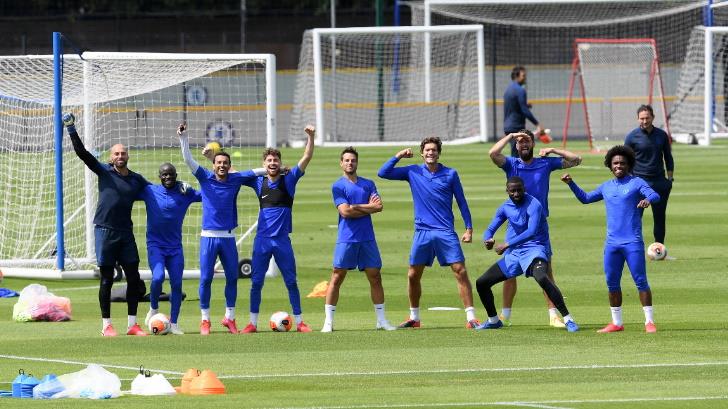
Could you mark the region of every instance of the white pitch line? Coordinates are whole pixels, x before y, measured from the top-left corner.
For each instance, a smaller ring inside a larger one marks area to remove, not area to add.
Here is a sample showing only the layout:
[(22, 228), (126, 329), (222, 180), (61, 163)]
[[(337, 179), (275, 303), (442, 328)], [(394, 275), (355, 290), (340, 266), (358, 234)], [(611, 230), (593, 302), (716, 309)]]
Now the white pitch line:
[[(75, 361), (56, 359), (28, 357), (0, 354), (0, 358), (24, 361), (52, 362), (72, 365), (87, 366), (93, 364), (99, 365), (108, 368), (121, 369), (128, 370), (139, 371), (139, 366), (134, 367), (117, 365)], [(160, 369), (147, 368), (143, 368), (155, 373), (159, 373), (175, 375), (184, 375), (183, 372), (172, 371)]]

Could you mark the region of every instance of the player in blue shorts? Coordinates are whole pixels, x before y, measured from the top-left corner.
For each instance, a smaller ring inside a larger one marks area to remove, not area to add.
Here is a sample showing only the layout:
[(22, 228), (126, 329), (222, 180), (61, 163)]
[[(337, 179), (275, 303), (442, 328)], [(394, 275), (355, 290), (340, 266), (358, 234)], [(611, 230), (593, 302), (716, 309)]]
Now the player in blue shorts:
[[(518, 176), (523, 179), (526, 191), (537, 199), (543, 206), (546, 219), (549, 215), (548, 199), (550, 175), (552, 171), (578, 166), (581, 162), (581, 157), (569, 151), (550, 147), (541, 149), (538, 157), (534, 157), (535, 137), (530, 131), (524, 129), (517, 132), (508, 134), (491, 147), (489, 155), (493, 163), (504, 171), (506, 179), (512, 176)], [(517, 291), (517, 278), (510, 278), (503, 282), (503, 306), (500, 317), (506, 326), (511, 326), (511, 314), (513, 302)], [(558, 314), (558, 310), (545, 293), (549, 316), (549, 323), (551, 327), (563, 328), (564, 324)], [(503, 149), (514, 141), (518, 157), (509, 157), (502, 154)], [(550, 239), (547, 243), (548, 267), (548, 276), (554, 282), (552, 268)], [(550, 153), (559, 157), (549, 157)], [(546, 226), (548, 235), (548, 224)]]
[(344, 280), (348, 270), (357, 268), (365, 273), (370, 284), (371, 299), (374, 305), (377, 321), (375, 329), (396, 330), (386, 319), (384, 304), (384, 293), (380, 271), (382, 263), (373, 228), (371, 214), (383, 211), (383, 204), (373, 181), (357, 175), (358, 153), (353, 147), (347, 147), (341, 152), (340, 163), (344, 175), (332, 185), (333, 202), (339, 212), (338, 223), (338, 233), (333, 260), (333, 270), (326, 294), (325, 309), (325, 320), (321, 332), (331, 332), (338, 300), (340, 287)]
[[(494, 217), (483, 236), (485, 247), (489, 250), (495, 248), (495, 252), (503, 257), (476, 280), (476, 288), (488, 315), (488, 320), (476, 329), (497, 329), (503, 327), (503, 323), (498, 316), (491, 287), (505, 280), (524, 274), (533, 277), (556, 306), (563, 317), (566, 329), (570, 332), (577, 332), (579, 328), (569, 313), (560, 290), (548, 276), (548, 231), (544, 209), (537, 199), (526, 192), (523, 180), (517, 176), (510, 176), (505, 187), (509, 197), (497, 210)], [(495, 245), (494, 234), (505, 221), (509, 221), (504, 243)]]
[(245, 184), (255, 190), (260, 206), (257, 231), (253, 246), (252, 268), (250, 298), (250, 323), (240, 332), (245, 333), (257, 333), (257, 324), (266, 272), (273, 256), (280, 271), (287, 289), (296, 325), (297, 332), (312, 332), (307, 324), (303, 321), (299, 289), (297, 283), (295, 258), (289, 235), (292, 231), (292, 208), (297, 184), (300, 178), (304, 176), (305, 170), (313, 157), (315, 128), (309, 124), (304, 130), (307, 135), (307, 141), (304, 153), (297, 165), (284, 175), (281, 166), (281, 152), (273, 148), (266, 149), (263, 154), (263, 166), (268, 174), (247, 180)]
[(118, 332), (112, 327), (111, 316), (111, 293), (116, 263), (120, 265), (125, 273), (127, 284), (126, 296), (128, 311), (128, 324), (127, 335), (143, 336), (147, 335), (137, 324), (136, 319), (141, 281), (138, 268), (139, 264), (138, 250), (132, 228), (131, 212), (134, 200), (139, 193), (149, 182), (142, 176), (128, 169), (129, 153), (124, 145), (118, 144), (111, 146), (111, 155), (109, 163), (101, 164), (84, 146), (75, 128), (75, 118), (71, 113), (63, 115), (63, 121), (66, 126), (76, 154), (93, 173), (97, 174), (99, 194), (94, 219), (95, 249), (100, 275), (99, 301), (102, 317), (102, 336), (116, 336)]
[(146, 236), (148, 261), (152, 274), (150, 294), (150, 309), (144, 322), (147, 326), (152, 316), (158, 313), (160, 295), (165, 277), (165, 268), (169, 275), (171, 312), (170, 310), (171, 333), (177, 335), (185, 334), (179, 329), (178, 321), (182, 300), (182, 278), (184, 267), (184, 255), (182, 243), (182, 224), (187, 210), (191, 204), (202, 200), (201, 193), (177, 181), (177, 170), (171, 163), (163, 163), (159, 169), (160, 185), (147, 185), (138, 197), (145, 202), (147, 218), (147, 229)]
[(443, 145), (438, 137), (427, 137), (420, 143), (420, 154), (423, 159), (424, 164), (394, 167), (403, 158), (413, 158), (413, 152), (409, 148), (400, 151), (380, 168), (378, 176), (385, 179), (408, 181), (411, 190), (414, 206), (415, 231), (410, 255), (408, 275), (408, 291), (410, 306), (410, 315), (408, 320), (400, 324), (400, 328), (415, 328), (420, 327), (419, 301), (421, 296), (421, 280), (425, 266), (431, 266), (436, 256), (441, 266), (450, 266), (457, 281), (460, 297), (465, 307), (466, 317), (466, 327), (471, 328), (479, 325), (473, 305), (472, 289), (465, 264), (465, 258), (454, 228), (454, 217), (452, 209), (453, 196), (460, 210), (466, 229), (462, 237), (463, 242), (468, 243), (472, 242), (472, 227), (471, 216), (460, 180), (456, 170), (438, 163)]
[(604, 251), (604, 268), (609, 295), (612, 318), (612, 322), (597, 332), (604, 333), (620, 331), (624, 329), (622, 318), (622, 293), (620, 284), (624, 263), (626, 262), (638, 290), (645, 317), (645, 330), (649, 333), (656, 332), (653, 315), (651, 290), (647, 280), (642, 227), (642, 219), (643, 209), (660, 200), (660, 196), (642, 179), (631, 174), (635, 161), (635, 155), (632, 149), (626, 146), (618, 145), (610, 149), (605, 156), (605, 166), (609, 168), (615, 177), (599, 185), (596, 190), (586, 193), (576, 184), (568, 173), (562, 176), (561, 180), (568, 184), (578, 200), (585, 204), (604, 200), (606, 209), (607, 229)]
[(190, 150), (185, 124), (181, 124), (177, 131), (179, 138), (183, 159), (199, 182), (202, 199), (202, 227), (200, 243), (200, 278), (199, 291), (201, 315), (200, 335), (210, 335), (210, 310), (211, 288), (216, 258), (220, 258), (224, 271), (226, 281), (225, 288), (225, 296), (226, 302), (225, 317), (221, 322), (233, 335), (238, 333), (235, 317), (235, 308), (237, 295), (238, 265), (238, 256), (234, 231), (237, 226), (237, 197), (241, 186), (247, 182), (255, 180), (257, 173), (252, 170), (241, 172), (230, 172), (231, 162), (230, 155), (222, 151), (214, 155), (212, 171), (203, 168), (193, 159)]

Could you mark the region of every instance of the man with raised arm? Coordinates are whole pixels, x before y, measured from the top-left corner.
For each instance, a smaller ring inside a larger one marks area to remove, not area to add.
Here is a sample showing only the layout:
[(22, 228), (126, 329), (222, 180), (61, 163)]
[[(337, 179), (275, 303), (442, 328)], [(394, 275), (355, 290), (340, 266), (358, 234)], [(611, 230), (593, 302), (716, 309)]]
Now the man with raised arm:
[(165, 277), (165, 270), (168, 272), (171, 290), (170, 297), (170, 332), (175, 335), (181, 335), (185, 333), (178, 327), (178, 321), (182, 300), (182, 284), (184, 265), (184, 254), (182, 242), (182, 225), (187, 210), (192, 203), (200, 202), (202, 198), (201, 193), (178, 181), (176, 168), (170, 163), (163, 163), (159, 169), (160, 185), (147, 185), (140, 193), (139, 198), (145, 202), (147, 218), (147, 229), (146, 236), (148, 263), (152, 273), (150, 296), (150, 307), (145, 320), (145, 325), (149, 324), (151, 317), (158, 313), (160, 295)]
[(325, 309), (325, 319), (322, 332), (333, 332), (334, 316), (341, 286), (349, 270), (357, 268), (365, 273), (370, 285), (370, 292), (376, 315), (376, 329), (395, 330), (385, 317), (384, 294), (381, 276), (382, 261), (374, 233), (371, 215), (382, 211), (383, 204), (373, 181), (357, 175), (359, 153), (352, 147), (346, 147), (340, 155), (340, 166), (344, 174), (332, 186), (333, 201), (338, 211), (338, 232), (333, 261), (333, 270), (326, 294)]
[(586, 193), (576, 184), (568, 173), (562, 176), (561, 180), (568, 184), (575, 196), (581, 203), (586, 204), (604, 200), (606, 209), (606, 238), (604, 248), (604, 269), (612, 318), (612, 322), (597, 331), (603, 333), (623, 331), (621, 277), (626, 262), (638, 291), (645, 318), (645, 331), (650, 334), (657, 331), (654, 323), (651, 290), (647, 278), (644, 245), (642, 231), (642, 218), (643, 210), (662, 198), (641, 178), (631, 174), (636, 162), (633, 150), (627, 146), (619, 145), (611, 148), (605, 156), (604, 165), (609, 168), (614, 177), (598, 186), (594, 191)]
[[(544, 210), (544, 223), (546, 230), (546, 244), (548, 272), (549, 278), (554, 281), (551, 259), (552, 255), (547, 219), (549, 215), (548, 198), (550, 183), (550, 175), (553, 171), (578, 166), (581, 162), (581, 157), (569, 151), (550, 147), (541, 149), (538, 157), (534, 157), (535, 137), (530, 131), (524, 129), (515, 133), (511, 133), (500, 139), (489, 151), (489, 155), (493, 163), (503, 170), (507, 179), (513, 176), (518, 176), (523, 180), (526, 191), (540, 202)], [(511, 326), (511, 314), (513, 302), (517, 291), (517, 284), (516, 277), (510, 277), (503, 282), (503, 306), (500, 318), (506, 326)], [(553, 327), (561, 328), (565, 325), (559, 316), (557, 308), (544, 291), (549, 315), (549, 324)], [(502, 154), (503, 149), (510, 143), (515, 142), (518, 157), (509, 157)], [(550, 153), (559, 157), (549, 157)]]
[(268, 148), (263, 152), (262, 159), (266, 174), (255, 178), (246, 180), (245, 184), (254, 190), (259, 200), (260, 207), (256, 237), (254, 238), (250, 298), (250, 323), (240, 332), (245, 333), (256, 333), (262, 290), (271, 258), (274, 257), (285, 283), (298, 332), (312, 332), (307, 324), (303, 321), (299, 289), (297, 283), (297, 278), (295, 257), (289, 235), (292, 231), (292, 210), (297, 183), (304, 174), (307, 167), (313, 156), (315, 128), (309, 124), (304, 130), (307, 135), (307, 142), (303, 155), (297, 164), (284, 175), (282, 171), (281, 153), (278, 149)]
[(479, 325), (473, 305), (472, 288), (465, 264), (465, 258), (454, 227), (454, 218), (451, 201), (455, 198), (466, 228), (461, 240), (466, 243), (472, 242), (472, 227), (471, 216), (457, 171), (438, 163), (443, 145), (438, 137), (427, 137), (420, 143), (420, 155), (425, 163), (399, 167), (395, 166), (402, 158), (413, 158), (413, 152), (410, 148), (399, 151), (380, 168), (378, 176), (385, 179), (407, 181), (410, 186), (414, 207), (414, 217), (415, 229), (409, 261), (408, 278), (408, 293), (410, 305), (410, 318), (400, 324), (399, 328), (417, 328), (421, 326), (419, 304), (421, 294), (421, 280), (425, 266), (431, 266), (436, 256), (441, 266), (450, 266), (457, 282), (460, 297), (465, 308), (467, 328), (473, 328)]
[(214, 154), (212, 171), (205, 169), (194, 160), (190, 151), (186, 127), (184, 123), (177, 128), (183, 159), (199, 182), (202, 198), (202, 227), (200, 243), (200, 277), (199, 292), (201, 316), (200, 335), (210, 335), (210, 313), (211, 286), (215, 262), (219, 256), (224, 272), (226, 281), (225, 288), (226, 309), (221, 324), (234, 334), (238, 333), (235, 316), (235, 308), (237, 295), (238, 265), (238, 254), (235, 239), (235, 229), (237, 225), (237, 196), (242, 185), (256, 178), (256, 172), (252, 170), (241, 172), (230, 172), (231, 164), (230, 154), (221, 151)]
[(100, 274), (99, 302), (102, 316), (102, 336), (116, 336), (117, 332), (112, 325), (110, 300), (115, 271), (114, 267), (118, 263), (125, 273), (127, 284), (126, 296), (128, 312), (127, 335), (143, 336), (147, 335), (136, 322), (140, 283), (138, 250), (133, 232), (131, 214), (133, 203), (138, 195), (149, 182), (142, 176), (128, 169), (129, 154), (127, 148), (121, 144), (112, 145), (109, 163), (102, 164), (85, 148), (75, 128), (75, 118), (71, 113), (63, 114), (63, 122), (67, 129), (76, 154), (98, 178), (98, 200), (94, 219), (95, 251)]

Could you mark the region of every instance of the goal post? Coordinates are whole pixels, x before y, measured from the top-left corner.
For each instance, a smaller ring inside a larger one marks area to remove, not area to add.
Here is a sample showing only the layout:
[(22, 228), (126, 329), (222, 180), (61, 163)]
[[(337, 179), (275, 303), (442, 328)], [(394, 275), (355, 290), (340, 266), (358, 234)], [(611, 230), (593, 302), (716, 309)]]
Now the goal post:
[[(207, 162), (196, 149), (213, 140), (220, 142), (231, 155), (234, 168), (241, 169), (258, 168), (261, 147), (276, 145), (275, 57), (270, 54), (207, 54), (107, 53), (86, 52), (81, 55), (61, 54), (56, 66), (52, 55), (0, 57), (0, 180), (7, 192), (0, 214), (0, 266), (5, 274), (43, 278), (86, 277), (95, 265), (93, 218), (97, 197), (97, 179), (76, 156), (60, 120), (60, 114), (71, 111), (77, 118), (77, 128), (86, 148), (103, 163), (108, 159), (107, 149), (118, 143), (127, 145), (130, 155), (129, 168), (153, 183), (159, 183), (158, 167), (168, 161), (177, 167), (178, 178), (197, 188), (198, 183), (182, 159), (175, 130), (179, 122), (186, 121), (194, 158), (204, 167)], [(199, 272), (197, 255), (201, 222), (201, 207), (193, 204), (188, 211), (183, 227), (183, 245), (187, 256), (186, 269)], [(239, 235), (256, 223), (258, 205), (253, 193), (243, 190), (238, 198)], [(143, 202), (137, 202), (132, 215), (142, 269), (146, 268), (146, 214)], [(250, 239), (244, 234), (238, 241), (242, 256), (250, 252)], [(62, 74), (54, 86), (54, 72)]]
[[(446, 143), (466, 143), (486, 141), (485, 89), (482, 27), (477, 25), (431, 27), (362, 27), (315, 29), (307, 31), (304, 35), (296, 85), (289, 140), (293, 144), (300, 143), (301, 130), (306, 123), (315, 123), (317, 128), (317, 144), (331, 146), (352, 145), (398, 145), (418, 142), (426, 135), (438, 136)], [(425, 35), (430, 38), (429, 48), (425, 40)]]
[(669, 136), (670, 131), (658, 52), (655, 40), (650, 38), (612, 39), (596, 38), (577, 38), (574, 42), (574, 56), (567, 97), (566, 117), (564, 123), (562, 145), (567, 145), (575, 86), (580, 88), (581, 97), (579, 103), (583, 108), (584, 127), (591, 151), (598, 151), (607, 149), (617, 143), (621, 143), (626, 135), (635, 128), (636, 108), (643, 104), (651, 105), (655, 114), (655, 126), (665, 129)]

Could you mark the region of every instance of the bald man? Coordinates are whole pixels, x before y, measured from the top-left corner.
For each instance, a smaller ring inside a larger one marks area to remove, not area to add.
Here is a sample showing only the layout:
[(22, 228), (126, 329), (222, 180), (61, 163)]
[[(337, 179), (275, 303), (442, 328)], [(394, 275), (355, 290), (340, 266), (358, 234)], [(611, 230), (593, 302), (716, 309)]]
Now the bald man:
[(118, 263), (124, 271), (127, 283), (126, 297), (128, 308), (128, 320), (127, 335), (138, 336), (147, 335), (136, 322), (140, 283), (138, 250), (133, 233), (131, 213), (133, 203), (144, 187), (150, 183), (142, 176), (128, 169), (127, 165), (129, 158), (128, 150), (123, 144), (117, 144), (111, 147), (109, 162), (102, 164), (90, 153), (85, 148), (75, 128), (75, 118), (71, 113), (63, 115), (63, 121), (66, 126), (76, 154), (92, 172), (98, 176), (98, 201), (94, 219), (95, 246), (97, 262), (100, 272), (99, 302), (102, 315), (102, 336), (116, 336), (117, 332), (111, 324), (110, 301), (114, 275), (114, 266)]

